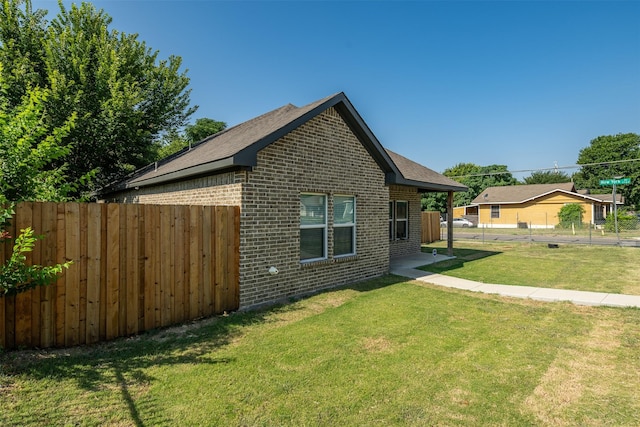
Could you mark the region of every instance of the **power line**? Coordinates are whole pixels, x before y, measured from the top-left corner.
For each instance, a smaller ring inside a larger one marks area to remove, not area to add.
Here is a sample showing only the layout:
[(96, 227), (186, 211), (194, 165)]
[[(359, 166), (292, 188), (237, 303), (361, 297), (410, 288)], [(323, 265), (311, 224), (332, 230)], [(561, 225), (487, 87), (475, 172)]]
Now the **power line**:
[(626, 163), (631, 162), (640, 161), (640, 157), (635, 159), (618, 160), (612, 161), (600, 162), (580, 164), (565, 166), (559, 166), (555, 165), (554, 167), (546, 168), (529, 169), (508, 171), (493, 172), (489, 172), (476, 174), (472, 174), (456, 176), (447, 176), (453, 179), (460, 178), (497, 175), (532, 172), (547, 171), (556, 171), (566, 169), (578, 169), (587, 166), (607, 166), (613, 164)]

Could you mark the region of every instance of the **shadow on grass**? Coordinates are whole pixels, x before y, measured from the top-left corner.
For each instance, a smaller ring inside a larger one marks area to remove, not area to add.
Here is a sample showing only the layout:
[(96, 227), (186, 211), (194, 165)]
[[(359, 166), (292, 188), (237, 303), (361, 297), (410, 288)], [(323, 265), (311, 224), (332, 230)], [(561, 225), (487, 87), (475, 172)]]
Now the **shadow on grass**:
[[(291, 298), (287, 304), (282, 303), (251, 311), (233, 313), (229, 315), (212, 317), (170, 327), (148, 331), (136, 336), (93, 345), (64, 349), (36, 350), (0, 352), (0, 372), (3, 383), (0, 387), (10, 387), (11, 376), (26, 376), (36, 380), (74, 380), (79, 388), (93, 392), (103, 391), (105, 387), (118, 389), (132, 424), (138, 426), (164, 424), (171, 422), (163, 416), (163, 408), (145, 396), (136, 395), (135, 390), (146, 387), (157, 379), (148, 374), (148, 368), (165, 365), (222, 364), (234, 363), (234, 359), (215, 357), (215, 351), (229, 344), (243, 333), (247, 327), (273, 322), (274, 315), (304, 310), (304, 305), (292, 303), (315, 295), (348, 289), (360, 292), (370, 292), (398, 283), (405, 282), (407, 278), (391, 275), (324, 290), (304, 297)], [(34, 424), (40, 421), (37, 414), (32, 414)]]
[[(455, 258), (434, 263), (419, 267), (418, 269), (434, 273), (441, 273), (457, 269), (464, 267), (465, 263), (474, 261), (501, 254), (503, 252), (497, 251), (493, 251), (464, 248), (454, 248), (453, 251)], [(447, 255), (447, 248), (434, 248), (426, 246), (422, 247), (422, 251), (430, 253), (435, 249), (437, 250), (438, 254)]]

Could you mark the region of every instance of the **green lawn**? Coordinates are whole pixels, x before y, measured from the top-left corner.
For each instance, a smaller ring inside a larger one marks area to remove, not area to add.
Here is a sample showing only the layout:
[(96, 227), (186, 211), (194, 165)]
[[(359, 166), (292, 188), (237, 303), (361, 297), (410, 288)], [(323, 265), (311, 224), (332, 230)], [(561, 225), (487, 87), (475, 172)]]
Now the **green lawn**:
[(181, 425), (260, 426), (395, 425), (399, 426), (468, 425), (532, 426), (537, 425), (637, 425), (640, 414), (640, 310), (576, 306), (564, 303), (544, 303), (442, 289), (390, 275), (261, 312), (237, 313), (95, 346), (53, 351), (25, 351), (0, 354), (0, 425)]
[[(609, 247), (559, 244), (559, 248), (551, 249), (546, 244), (534, 243), (511, 243), (454, 241), (454, 255), (458, 258), (422, 267), (422, 270), (488, 283), (529, 286), (625, 294), (640, 295), (640, 249), (631, 247)], [(422, 248), (427, 252), (437, 249), (439, 253), (446, 254), (446, 242), (438, 242)]]

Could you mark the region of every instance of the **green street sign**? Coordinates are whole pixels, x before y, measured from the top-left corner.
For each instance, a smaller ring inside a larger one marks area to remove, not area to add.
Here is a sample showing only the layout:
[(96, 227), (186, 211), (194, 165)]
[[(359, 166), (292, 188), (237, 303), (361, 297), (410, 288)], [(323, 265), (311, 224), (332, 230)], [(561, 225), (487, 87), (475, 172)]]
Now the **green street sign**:
[(631, 180), (630, 178), (623, 178), (619, 179), (610, 179), (600, 180), (599, 182), (601, 186), (606, 186), (613, 185), (630, 184)]

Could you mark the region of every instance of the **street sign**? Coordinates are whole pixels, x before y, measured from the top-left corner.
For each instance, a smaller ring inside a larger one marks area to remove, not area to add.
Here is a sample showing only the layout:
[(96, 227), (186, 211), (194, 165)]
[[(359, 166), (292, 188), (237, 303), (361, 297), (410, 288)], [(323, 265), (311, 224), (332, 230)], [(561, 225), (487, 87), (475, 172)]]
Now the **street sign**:
[(623, 178), (619, 179), (610, 179), (600, 180), (599, 182), (601, 186), (606, 186), (613, 185), (630, 184), (631, 180), (630, 178)]

